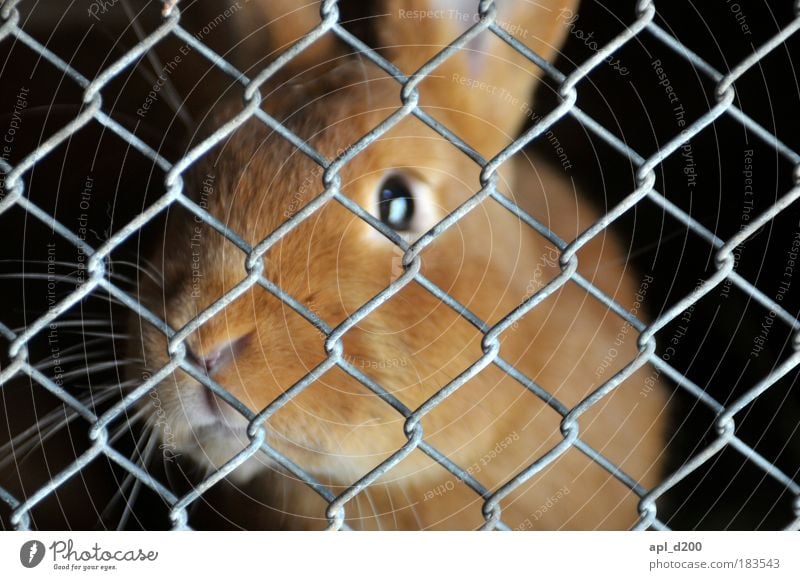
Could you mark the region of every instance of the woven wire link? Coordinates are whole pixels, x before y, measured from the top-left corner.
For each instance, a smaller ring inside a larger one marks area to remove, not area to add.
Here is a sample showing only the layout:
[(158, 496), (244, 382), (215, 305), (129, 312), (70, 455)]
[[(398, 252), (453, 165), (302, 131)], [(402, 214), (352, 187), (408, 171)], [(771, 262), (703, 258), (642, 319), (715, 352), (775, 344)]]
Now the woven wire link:
[[(484, 529), (509, 529), (502, 519), (502, 500), (574, 446), (640, 497), (638, 529), (669, 529), (657, 516), (657, 499), (724, 449), (734, 449), (795, 495), (793, 520), (785, 529), (800, 529), (800, 485), (735, 435), (736, 414), (800, 364), (800, 321), (735, 271), (733, 251), (800, 196), (800, 156), (734, 105), (734, 85), (739, 78), (800, 28), (800, 4), (795, 10), (795, 19), (726, 74), (720, 73), (654, 22), (656, 11), (653, 0), (638, 1), (635, 21), (567, 76), (518, 41), (497, 22), (494, 1), (479, 1), (477, 22), (409, 77), (340, 25), (337, 0), (322, 1), (318, 25), (251, 79), (182, 27), (177, 2), (165, 2), (162, 23), (93, 79), (88, 79), (20, 28), (18, 0), (0, 2), (0, 41), (10, 37), (33, 50), (84, 91), (82, 111), (12, 167), (0, 159), (0, 168), (6, 176), (6, 197), (0, 201), (0, 215), (17, 206), (49, 227), (88, 256), (87, 279), (46, 313), (17, 334), (0, 321), (0, 335), (9, 342), (10, 364), (0, 371), (0, 385), (25, 374), (90, 423), (91, 447), (23, 502), (0, 486), (0, 499), (11, 507), (13, 527), (29, 529), (31, 509), (102, 454), (160, 496), (169, 506), (174, 529), (189, 529), (188, 508), (212, 487), (255, 454), (262, 453), (319, 494), (327, 503), (328, 529), (344, 529), (349, 503), (416, 449), (424, 453), (483, 498)], [(492, 159), (486, 159), (419, 107), (418, 83), (478, 34), (492, 33), (543, 69), (558, 85), (559, 104)], [(479, 190), (412, 245), (340, 192), (340, 171), (347, 163), (404, 118), (414, 116), (453, 144), (481, 167)], [(397, 80), (402, 106), (336, 158), (328, 159), (262, 109), (260, 87), (300, 52), (330, 31)], [(244, 105), (239, 112), (173, 164), (103, 112), (103, 88), (124, 70), (170, 35), (182, 41), (244, 88)], [(275, 131), (321, 167), (324, 191), (254, 247), (185, 195), (182, 175), (192, 164), (253, 117)], [(59, 145), (93, 121), (119, 136), (166, 173), (163, 195), (98, 247), (92, 247), (25, 197), (25, 174)], [(96, 291), (104, 291), (151, 323), (167, 337), (171, 361), (99, 416), (38, 370), (29, 360), (27, 345), (42, 330), (77, 303)], [(339, 368), (404, 417), (405, 444), (338, 495), (267, 443), (263, 423), (332, 368)], [(191, 375), (248, 419), (248, 445), (184, 496), (178, 497), (142, 467), (112, 448), (108, 427), (178, 367)], [(561, 273), (491, 327), (421, 273), (421, 252), (474, 208), (491, 198), (559, 248)], [(325, 335), (325, 359), (260, 412), (254, 413), (188, 359), (184, 339), (255, 285), (275, 296)], [(263, 275), (263, 256), (318, 209), (333, 200), (381, 232), (403, 251), (403, 274), (334, 328)], [(342, 339), (346, 333), (407, 285), (417, 283), (481, 332), (483, 355), (416, 409), (409, 408), (344, 357)], [(721, 239), (655, 190), (655, 168), (692, 138), (724, 115), (738, 122), (794, 165), (795, 187), (728, 240)], [(181, 205), (240, 249), (247, 276), (183, 327), (175, 330), (113, 283), (107, 263), (113, 250), (171, 205)], [(474, 376), (493, 364), (561, 415), (562, 440), (491, 493), (467, 471), (427, 442), (421, 420)], [(639, 332), (638, 355), (576, 406), (567, 406), (500, 356), (501, 333), (566, 284), (576, 284)], [(568, 115), (636, 166), (635, 189), (574, 240), (563, 240), (497, 190), (498, 169), (513, 156)], [(577, 107), (577, 84), (610, 56), (639, 35), (651, 35), (716, 83), (715, 105), (649, 155), (642, 155)], [(727, 279), (794, 331), (793, 354), (740, 397), (724, 406), (656, 354), (656, 333)], [(630, 210), (643, 203), (654, 203), (714, 247), (716, 272), (648, 325), (621, 306), (577, 272), (579, 250)], [(716, 413), (716, 438), (653, 489), (646, 489), (580, 437), (580, 417), (646, 364), (652, 365)]]

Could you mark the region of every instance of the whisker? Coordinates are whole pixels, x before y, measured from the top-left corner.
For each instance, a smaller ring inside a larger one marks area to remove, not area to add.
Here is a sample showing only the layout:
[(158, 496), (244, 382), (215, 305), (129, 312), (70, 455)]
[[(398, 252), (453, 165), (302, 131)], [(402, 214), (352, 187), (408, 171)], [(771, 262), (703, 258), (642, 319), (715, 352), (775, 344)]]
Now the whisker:
[[(13, 461), (19, 467), (29, 458), (36, 448), (43, 448), (44, 444), (57, 433), (73, 422), (77, 418), (82, 415), (63, 404), (51, 411), (41, 419), (37, 419), (36, 423), (10, 440), (0, 448), (0, 455), (7, 455), (4, 459), (0, 461), (0, 469), (5, 469)], [(115, 394), (112, 390), (98, 394), (91, 394), (79, 400), (85, 407), (93, 408), (111, 398)], [(22, 458), (16, 461), (18, 455), (23, 454)], [(65, 412), (65, 416), (62, 420), (60, 414)], [(48, 430), (42, 433), (43, 426)], [(57, 424), (51, 426), (52, 422)], [(38, 438), (34, 437), (38, 434)]]
[(113, 430), (109, 439), (109, 445), (114, 443), (127, 433), (133, 433), (133, 427), (148, 411), (147, 407), (143, 407), (129, 416), (125, 416), (124, 420)]
[[(128, 266), (150, 278), (159, 288), (163, 288), (163, 280), (159, 270), (153, 263), (142, 256), (137, 256), (138, 260), (145, 262), (146, 266), (131, 260), (121, 259), (111, 259), (109, 263), (110, 267), (109, 272), (110, 276), (133, 286), (137, 286), (137, 280), (121, 273), (115, 269), (119, 266)], [(16, 263), (26, 265), (56, 265), (73, 269), (67, 274), (58, 273), (58, 276), (69, 280), (76, 280), (77, 273), (85, 270), (85, 265), (67, 261), (58, 260), (54, 261), (23, 259), (2, 259), (0, 263)], [(57, 273), (45, 272), (18, 272), (2, 274), (3, 277), (12, 278), (49, 279)]]
[[(5, 259), (0, 259), (0, 263), (26, 263), (45, 264), (49, 261), (44, 259), (14, 258), (3, 258)], [(67, 265), (70, 266), (76, 266), (79, 264), (77, 262), (63, 261), (56, 261), (52, 263)]]
[(76, 320), (57, 320), (51, 323), (57, 327), (81, 327), (85, 326), (100, 327), (112, 326), (110, 320), (106, 319), (78, 319)]
[[(78, 286), (86, 282), (86, 280), (76, 277), (76, 272), (71, 272), (66, 274), (31, 272), (19, 272), (17, 273), (10, 273), (0, 274), (0, 278), (5, 279), (36, 280), (44, 280), (50, 282), (59, 282), (69, 283), (73, 285)], [(110, 272), (110, 276), (132, 286), (136, 285), (135, 280), (114, 272)]]
[(152, 280), (159, 288), (163, 288), (163, 280), (159, 279), (157, 272), (156, 270), (151, 271), (144, 267), (134, 262), (125, 260), (115, 260), (113, 264), (120, 264), (130, 266), (142, 273)]
[[(103, 339), (97, 338), (81, 342), (65, 348), (60, 351), (63, 359), (63, 355), (72, 353), (83, 349), (94, 352), (90, 347), (96, 344), (108, 342)], [(100, 350), (101, 353), (111, 354), (111, 350)], [(51, 357), (46, 357), (37, 362), (37, 364), (46, 360)]]
[[(132, 481), (134, 477), (133, 473), (127, 473), (120, 484), (118, 484), (115, 492), (101, 513), (99, 518), (98, 523), (102, 523), (109, 517), (110, 513), (109, 513), (123, 496), (125, 491)], [(118, 526), (116, 530), (120, 530)], [(127, 503), (126, 508), (127, 510)]]
[[(129, 472), (118, 486), (116, 491), (104, 509), (100, 516), (100, 521), (104, 521), (108, 516), (109, 511), (113, 508), (120, 499), (123, 499), (126, 491), (135, 478), (134, 474)], [(133, 453), (137, 450), (142, 439), (150, 433), (146, 427), (136, 441)], [(132, 503), (128, 500), (124, 509), (122, 518), (124, 518), (126, 513), (130, 508)], [(140, 465), (141, 454), (137, 460), (135, 464)], [(148, 447), (153, 439), (151, 436), (147, 443)], [(120, 529), (118, 525), (117, 529)]]
[(78, 361), (88, 361), (113, 354), (109, 351), (98, 351), (96, 352), (81, 353), (68, 356), (64, 356), (63, 352), (56, 357), (50, 356), (36, 362), (32, 367), (40, 371)]
[(156, 266), (156, 264), (144, 256), (139, 254), (138, 259), (145, 263), (146, 267), (153, 273), (158, 276), (158, 275), (161, 270)]
[[(16, 451), (18, 453), (25, 453), (29, 447), (33, 436), (43, 428), (48, 428), (60, 418), (59, 413), (64, 411), (63, 407), (59, 407), (50, 412), (36, 423), (25, 430), (17, 434), (0, 448), (2, 455)], [(10, 457), (7, 457), (0, 462), (0, 466), (5, 466)]]
[[(110, 323), (106, 321), (90, 321), (86, 322), (79, 320), (58, 321), (58, 320), (51, 323), (51, 325), (57, 329), (62, 328), (89, 327), (98, 328), (107, 327), (111, 327)], [(12, 329), (13, 332), (17, 333), (25, 331), (28, 329), (28, 325), (26, 324)]]
[(78, 376), (89, 375), (102, 371), (110, 369), (117, 368), (131, 364), (139, 361), (120, 361), (112, 360), (110, 361), (98, 362), (84, 367), (75, 369), (61, 373), (60, 380), (67, 380)]
[(84, 282), (68, 274), (52, 274), (33, 272), (23, 272), (19, 273), (14, 273), (0, 274), (0, 279), (11, 279), (34, 280), (40, 280), (62, 282), (70, 282), (76, 286)]
[(99, 385), (85, 384), (87, 385), (74, 384), (70, 385), (70, 388), (75, 389), (90, 389), (93, 391), (103, 391), (116, 390), (117, 392), (121, 392), (126, 388), (142, 382), (141, 379), (135, 378), (119, 382), (106, 383)]
[(64, 334), (79, 336), (83, 336), (101, 338), (124, 339), (132, 339), (134, 336), (126, 333), (119, 333), (111, 332), (107, 333), (97, 332), (87, 332), (65, 331)]
[[(43, 277), (48, 280), (52, 277), (58, 276), (78, 280), (75, 276), (80, 272), (85, 270), (85, 265), (79, 264), (75, 262), (21, 259), (7, 259), (5, 260), (0, 260), (0, 263), (20, 263), (24, 265), (45, 265), (49, 266), (54, 265), (72, 268), (72, 271), (67, 274), (57, 274), (54, 272), (23, 272), (4, 274), (1, 276), (11, 278), (23, 278), (30, 277), (33, 279), (39, 279)], [(109, 269), (110, 276), (118, 279), (128, 284), (135, 285), (135, 280)], [(111, 260), (111, 266), (117, 263), (131, 263), (123, 261)]]
[(27, 258), (23, 259), (4, 259), (0, 260), (0, 263), (12, 263), (27, 264), (47, 265), (51, 264), (68, 267), (78, 270), (82, 267), (76, 262), (63, 261), (61, 260), (50, 261), (42, 259), (31, 259)]
[[(124, 510), (117, 527), (118, 531), (124, 529), (131, 514), (142, 485), (141, 479), (137, 478), (130, 493)], [(156, 438), (150, 433), (143, 453), (141, 457), (141, 462), (137, 462), (144, 470), (152, 459), (152, 455), (156, 448)], [(147, 431), (141, 436), (144, 437)]]
[[(126, 308), (128, 307), (116, 298), (104, 293), (100, 293), (90, 292), (83, 300), (85, 301), (96, 300)], [(59, 301), (68, 295), (72, 290), (65, 292), (60, 292), (53, 295), (53, 300)], [(18, 277), (20, 276), (0, 275), (0, 278), (5, 277)], [(37, 310), (32, 309), (27, 313), (34, 314)], [(39, 316), (47, 311), (39, 310), (38, 312)], [(76, 287), (80, 284), (75, 283)]]
[(83, 300), (96, 300), (123, 307), (127, 308), (127, 305), (124, 304), (116, 298), (106, 293), (96, 293), (92, 292)]

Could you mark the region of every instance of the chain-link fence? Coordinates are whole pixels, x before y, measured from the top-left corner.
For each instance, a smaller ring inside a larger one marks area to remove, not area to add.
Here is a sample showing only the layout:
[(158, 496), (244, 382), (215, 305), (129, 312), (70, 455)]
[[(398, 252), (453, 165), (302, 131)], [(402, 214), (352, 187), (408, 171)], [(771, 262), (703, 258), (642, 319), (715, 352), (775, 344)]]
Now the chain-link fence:
[[(637, 529), (668, 529), (657, 508), (662, 497), (725, 450), (736, 452), (793, 495), (793, 513), (786, 513), (785, 529), (800, 529), (800, 488), (795, 473), (786, 473), (737, 434), (737, 416), (800, 364), (800, 338), (794, 337), (791, 354), (734, 400), (719, 401), (657, 353), (659, 333), (711, 292), (729, 284), (751, 297), (774, 322), (797, 332), (800, 322), (783, 304), (737, 272), (735, 251), (796, 201), (800, 193), (800, 155), (735, 104), (736, 82), (800, 29), (800, 4), (794, 5), (795, 18), (726, 73), (716, 69), (657, 23), (657, 2), (642, 0), (636, 4), (636, 18), (608, 43), (593, 46), (593, 54), (566, 76), (522, 43), (497, 18), (493, 1), (479, 2), (476, 19), (461, 37), (409, 76), (341, 24), (336, 0), (321, 3), (319, 24), (262, 70), (245, 74), (181, 25), (181, 4), (165, 3), (162, 23), (89, 79), (58, 54), (26, 32), (16, 0), (0, 4), (0, 43), (21, 43), (63, 74), (63, 81), (79, 88), (83, 105), (68, 122), (46, 133), (32, 152), (12, 163), (3, 157), (0, 168), (5, 177), (0, 215), (22, 210), (29, 220), (39, 220), (86, 257), (85, 278), (69, 293), (21, 329), (11, 328), (0, 315), (0, 332), (7, 342), (8, 358), (0, 372), (0, 386), (25, 376), (40, 390), (49, 392), (89, 426), (89, 445), (69, 466), (50, 474), (47, 483), (21, 499), (0, 486), (0, 497), (11, 508), (10, 525), (21, 530), (31, 527), (30, 512), (99, 457), (105, 457), (167, 503), (173, 528), (191, 528), (189, 508), (254, 455), (263, 455), (319, 495), (327, 505), (325, 513), (330, 529), (346, 528), (348, 506), (413, 452), (422, 452), (482, 498), (484, 529), (509, 529), (500, 506), (516, 489), (573, 450), (585, 455), (640, 497)], [(415, 117), (470, 158), (481, 170), (481, 189), (412, 244), (341, 193), (341, 171), (359, 154), (407, 117)], [(487, 160), (419, 105), (418, 84), (479, 34), (494, 34), (545, 71), (558, 93), (558, 103), (497, 155)], [(403, 105), (336, 158), (327, 157), (260, 107), (262, 86), (309, 46), (331, 33), (395, 79)], [(318, 165), (324, 190), (254, 246), (211, 214), (187, 193), (183, 177), (186, 170), (250, 119), (257, 119)], [(496, 202), (557, 248), (561, 273), (496, 322), (489, 324), (420, 272), (423, 250), (487, 199)], [(264, 409), (254, 413), (201, 370), (184, 341), (253, 287), (274, 296), (324, 335), (325, 359)], [(401, 416), (407, 442), (344, 490), (335, 490), (272, 446), (262, 425), (329, 371), (337, 367)], [(481, 333), (483, 354), (418, 407), (411, 409), (344, 355), (343, 340), (347, 333), (409, 284), (417, 284)], [(264, 256), (328, 202), (337, 202), (391, 240), (403, 252), (398, 277), (334, 327), (264, 274)], [(244, 107), (174, 163), (112, 116), (103, 95), (109, 85), (166, 39), (176, 39), (243, 88)], [(567, 405), (520, 371), (500, 352), (501, 335), (564, 285), (578, 285), (590, 300), (599, 301), (638, 333), (638, 355), (576, 405)], [(121, 285), (108, 263), (115, 250), (168, 208), (181, 206), (238, 247), (247, 270), (237, 285), (180, 328), (171, 328)], [(561, 415), (561, 441), (492, 490), (428, 440), (421, 421), (476, 375), (495, 366)], [(247, 418), (249, 443), (224, 465), (182, 494), (115, 447), (111, 426), (124, 420), (161, 381), (182, 369)], [(560, 121), (569, 117), (635, 167), (635, 186), (599, 220), (574, 239), (563, 239), (498, 190), (499, 169), (528, 144), (542, 140)], [(26, 195), (26, 179), (42, 160), (88, 125), (100, 125), (166, 174), (160, 196), (126, 224), (95, 244)], [(794, 184), (774, 204), (753, 216), (734, 234), (723, 238), (656, 189), (656, 168), (723, 117), (741, 125), (794, 167)], [(121, 399), (99, 413), (30, 359), (28, 344), (44, 334), (68, 312), (96, 293), (102, 293), (159, 329), (168, 338), (169, 363), (132, 385)], [(643, 366), (649, 365), (714, 414), (713, 433), (688, 461), (669, 471), (654, 488), (646, 490), (600, 451), (582, 440), (579, 419)], [(652, 205), (679, 222), (714, 250), (714, 272), (647, 323), (578, 272), (578, 252), (621, 218), (644, 205)], [(655, 151), (639, 151), (576, 105), (578, 84), (641, 36), (657, 40), (715, 86), (714, 100), (704, 113), (683, 123), (681, 130), (661, 138)]]

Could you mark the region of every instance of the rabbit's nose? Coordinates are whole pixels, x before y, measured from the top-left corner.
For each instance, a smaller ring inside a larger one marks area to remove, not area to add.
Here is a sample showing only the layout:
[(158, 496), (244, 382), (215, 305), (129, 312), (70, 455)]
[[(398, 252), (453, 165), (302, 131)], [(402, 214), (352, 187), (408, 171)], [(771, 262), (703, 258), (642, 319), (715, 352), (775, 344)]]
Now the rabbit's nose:
[(238, 355), (240, 355), (250, 340), (251, 336), (249, 334), (239, 338), (221, 343), (208, 350), (202, 355), (190, 349), (187, 353), (194, 363), (204, 370), (208, 375), (212, 375), (219, 371), (235, 360)]

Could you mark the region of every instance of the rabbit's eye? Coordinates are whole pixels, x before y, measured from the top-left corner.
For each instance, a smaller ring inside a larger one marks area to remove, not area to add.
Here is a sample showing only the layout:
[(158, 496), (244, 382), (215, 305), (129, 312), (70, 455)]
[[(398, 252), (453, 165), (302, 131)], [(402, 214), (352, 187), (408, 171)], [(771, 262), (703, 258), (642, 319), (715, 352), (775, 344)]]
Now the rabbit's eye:
[(411, 192), (411, 188), (405, 180), (398, 176), (394, 176), (387, 179), (380, 187), (378, 204), (380, 219), (387, 225), (397, 231), (409, 231), (414, 214), (414, 199)]

